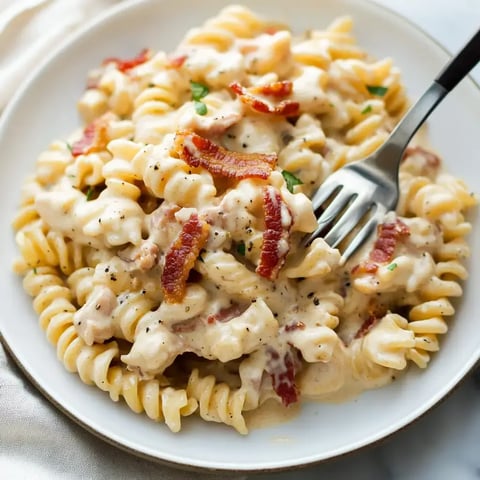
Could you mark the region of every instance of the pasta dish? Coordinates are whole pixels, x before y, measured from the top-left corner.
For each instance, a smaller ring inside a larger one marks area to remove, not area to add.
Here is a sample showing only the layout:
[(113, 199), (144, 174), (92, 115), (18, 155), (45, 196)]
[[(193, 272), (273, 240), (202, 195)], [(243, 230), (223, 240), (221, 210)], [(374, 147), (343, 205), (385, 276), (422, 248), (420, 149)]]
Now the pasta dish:
[(122, 398), (130, 408), (179, 432), (182, 418), (197, 413), (203, 420), (228, 424), (244, 435), (249, 431), (244, 415), (273, 400), (287, 408), (303, 399), (330, 400), (347, 393), (386, 386), (411, 364), (424, 369), (448, 327), (447, 319), (455, 313), (451, 298), (461, 296), (467, 272), (462, 262), (470, 254), (465, 238), (472, 227), (463, 215), (478, 201), (463, 182), (442, 169), (440, 156), (418, 144), (407, 148), (400, 170), (400, 201), (395, 212), (388, 212), (372, 240), (344, 265), (339, 252), (320, 238), (303, 248), (302, 239), (317, 226), (310, 198), (327, 176), (344, 165), (370, 155), (383, 143), (409, 104), (399, 71), (390, 58), (376, 60), (358, 46), (352, 34), (352, 18), (342, 16), (324, 29), (295, 34), (285, 25), (265, 20), (243, 6), (229, 6), (199, 28), (190, 29), (173, 53), (146, 49), (129, 58), (109, 57), (89, 73), (77, 106), (85, 125), (65, 138), (53, 141), (37, 160), (35, 174), (26, 180), (14, 226), (20, 255), (14, 264), (49, 340), (55, 346), (59, 360), (85, 382), (106, 391), (115, 402)]

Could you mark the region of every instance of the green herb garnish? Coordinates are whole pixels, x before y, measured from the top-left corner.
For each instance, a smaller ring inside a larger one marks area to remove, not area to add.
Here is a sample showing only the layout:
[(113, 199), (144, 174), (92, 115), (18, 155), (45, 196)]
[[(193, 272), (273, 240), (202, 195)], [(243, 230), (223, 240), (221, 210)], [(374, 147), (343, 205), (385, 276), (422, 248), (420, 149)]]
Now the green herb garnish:
[(367, 105), (361, 112), (362, 115), (364, 115), (371, 112), (372, 111), (372, 107), (371, 105)]
[(388, 89), (388, 87), (380, 86), (367, 85), (366, 87), (369, 93), (373, 95), (382, 97), (387, 93)]
[(88, 201), (92, 200), (92, 197), (94, 190), (92, 186), (89, 186), (89, 187), (86, 193), (86, 201)]
[(33, 269), (33, 272), (36, 276), (37, 272), (37, 268), (35, 266)]
[(192, 94), (192, 99), (194, 102), (194, 106), (197, 114), (201, 115), (205, 115), (207, 112), (207, 105), (200, 100), (203, 98), (209, 93), (208, 87), (198, 82), (190, 81), (191, 92)]
[(298, 178), (290, 172), (285, 170), (282, 170), (282, 175), (286, 183), (288, 189), (290, 193), (293, 193), (294, 186), (303, 184), (303, 182)]
[(394, 270), (398, 267), (397, 263), (393, 263), (389, 265), (388, 264), (387, 268), (389, 271), (393, 271)]
[(68, 142), (65, 142), (67, 149), (71, 152), (69, 153), (73, 153), (72, 145)]
[(242, 240), (241, 242), (237, 244), (236, 250), (239, 255), (244, 256), (245, 256), (246, 251), (246, 247), (244, 242)]
[(201, 115), (205, 115), (207, 112), (207, 105), (204, 103), (200, 101), (194, 101), (194, 106), (197, 114)]
[(191, 89), (192, 97), (193, 100), (199, 101), (206, 96), (209, 92), (209, 91), (208, 87), (200, 83), (194, 82), (195, 81), (190, 81), (190, 85)]

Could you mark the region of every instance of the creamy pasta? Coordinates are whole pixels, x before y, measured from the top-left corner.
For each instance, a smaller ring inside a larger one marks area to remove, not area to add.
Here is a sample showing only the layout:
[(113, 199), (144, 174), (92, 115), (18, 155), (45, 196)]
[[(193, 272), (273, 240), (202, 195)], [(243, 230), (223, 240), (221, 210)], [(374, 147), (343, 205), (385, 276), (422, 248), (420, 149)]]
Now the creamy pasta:
[(182, 417), (196, 413), (205, 420), (228, 424), (244, 435), (248, 430), (244, 415), (275, 399), (286, 408), (302, 399), (331, 400), (345, 393), (384, 386), (412, 363), (424, 369), (448, 327), (447, 318), (455, 313), (450, 299), (462, 295), (461, 281), (468, 275), (462, 262), (470, 253), (465, 238), (471, 227), (463, 215), (478, 201), (463, 182), (442, 170), (438, 155), (419, 146), (408, 147), (400, 171), (401, 198), (396, 212), (389, 212), (369, 243), (345, 265), (340, 262), (341, 254), (320, 238), (304, 249), (301, 240), (317, 226), (310, 198), (329, 173), (378, 149), (406, 109), (407, 99), (399, 72), (390, 59), (375, 60), (354, 42), (351, 18), (340, 18), (323, 30), (311, 30), (297, 37), (286, 26), (264, 20), (242, 6), (229, 6), (199, 28), (191, 29), (173, 53), (144, 50), (131, 59), (108, 58), (88, 75), (87, 87), (77, 105), (86, 125), (63, 140), (56, 140), (38, 158), (34, 175), (25, 182), (19, 211), (13, 223), (20, 255), (13, 268), (24, 277), (24, 289), (34, 297), (34, 308), (64, 367), (108, 393), (115, 402), (122, 397), (130, 408), (179, 431)]

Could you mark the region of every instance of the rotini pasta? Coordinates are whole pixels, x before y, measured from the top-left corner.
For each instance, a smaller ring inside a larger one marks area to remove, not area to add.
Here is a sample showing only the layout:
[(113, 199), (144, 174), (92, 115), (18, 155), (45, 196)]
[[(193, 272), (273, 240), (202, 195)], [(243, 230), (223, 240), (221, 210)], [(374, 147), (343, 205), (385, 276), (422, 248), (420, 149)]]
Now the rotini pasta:
[(400, 199), (396, 212), (389, 212), (366, 247), (342, 266), (339, 252), (320, 238), (303, 248), (303, 237), (317, 227), (310, 197), (333, 171), (376, 150), (385, 140), (409, 104), (399, 71), (392, 59), (374, 59), (355, 42), (352, 18), (341, 17), (322, 30), (314, 29), (297, 38), (285, 25), (265, 20), (242, 6), (229, 6), (198, 28), (191, 29), (173, 52), (145, 50), (130, 59), (108, 58), (88, 76), (87, 87), (77, 105), (85, 123), (82, 129), (53, 142), (38, 157), (35, 174), (25, 182), (17, 215), (13, 220), (19, 254), (13, 269), (24, 277), (23, 286), (33, 298), (33, 307), (64, 368), (118, 400), (122, 397), (129, 408), (179, 432), (182, 418), (195, 413), (207, 421), (227, 424), (242, 434), (248, 433), (248, 420), (268, 399), (287, 407), (303, 398), (329, 400), (387, 384), (410, 365), (426, 368), (455, 312), (451, 299), (461, 296), (469, 248), (465, 238), (471, 228), (466, 212), (478, 202), (463, 182), (442, 170), (439, 156), (417, 145), (408, 148), (400, 168)]

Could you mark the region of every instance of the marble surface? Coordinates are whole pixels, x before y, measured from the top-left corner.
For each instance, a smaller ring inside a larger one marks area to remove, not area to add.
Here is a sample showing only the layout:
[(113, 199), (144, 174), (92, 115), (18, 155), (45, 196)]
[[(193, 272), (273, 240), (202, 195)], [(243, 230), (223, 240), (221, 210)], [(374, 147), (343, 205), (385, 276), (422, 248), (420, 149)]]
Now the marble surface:
[[(353, 478), (357, 480), (469, 480), (480, 479), (480, 368), (476, 368), (443, 402), (412, 425), (376, 445), (332, 461), (297, 471), (262, 475), (227, 475), (234, 480), (306, 480), (324, 478), (339, 480)], [(13, 425), (0, 425), (0, 477), (11, 479), (81, 479), (162, 479), (177, 480), (189, 478), (212, 480), (210, 475), (186, 473), (173, 470), (127, 455), (104, 443), (63, 417), (34, 390), (5, 356), (0, 347), (0, 371), (5, 374), (0, 383), (0, 395), (12, 412), (19, 411), (14, 403), (21, 388), (32, 403), (32, 408), (45, 419), (52, 418), (54, 422), (32, 424), (31, 419), (25, 418), (23, 424), (30, 423), (23, 436)], [(414, 21), (453, 53), (480, 26), (480, 0), (376, 0), (377, 2), (393, 9)], [(54, 445), (41, 444), (41, 436), (48, 437), (49, 432), (59, 440), (63, 434), (76, 438), (78, 449), (73, 456), (58, 445), (59, 454), (50, 462), (56, 466), (54, 470), (45, 470), (45, 456), (52, 452)], [(7, 448), (2, 442), (8, 433), (9, 442), (25, 447), (33, 440), (38, 447), (29, 458), (22, 458), (21, 449)], [(480, 66), (474, 72), (475, 79), (480, 83)], [(87, 463), (89, 475), (81, 474)], [(38, 432), (37, 440), (32, 439), (32, 432)], [(8, 395), (9, 389), (15, 389), (15, 395)], [(225, 474), (217, 478), (227, 478)]]

